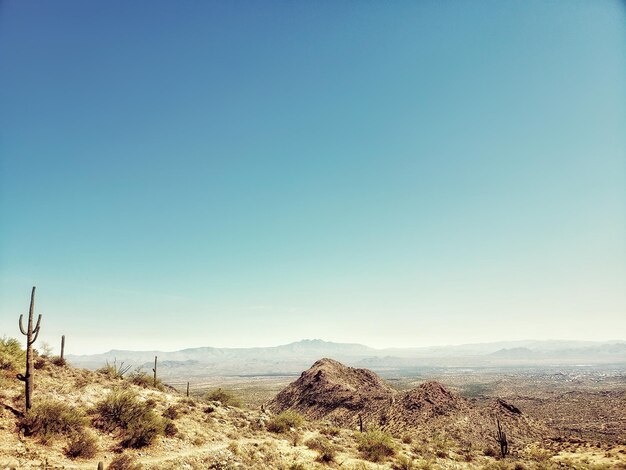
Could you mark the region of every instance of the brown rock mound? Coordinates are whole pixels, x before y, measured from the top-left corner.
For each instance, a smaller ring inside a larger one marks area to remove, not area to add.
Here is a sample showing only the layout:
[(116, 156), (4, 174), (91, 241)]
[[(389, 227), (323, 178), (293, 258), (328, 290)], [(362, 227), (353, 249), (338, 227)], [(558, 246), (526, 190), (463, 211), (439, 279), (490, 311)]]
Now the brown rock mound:
[(401, 394), (397, 404), (398, 411), (402, 411), (407, 414), (418, 414), (424, 417), (428, 417), (452, 414), (450, 413), (466, 410), (468, 407), (466, 400), (459, 396), (447, 390), (441, 383), (434, 381), (429, 381), (413, 389)]
[(390, 387), (376, 374), (366, 369), (360, 369), (345, 366), (334, 360), (325, 358), (315, 362), (311, 368), (303, 372), (299, 378), (279, 393), (267, 406), (271, 411), (280, 412), (289, 409), (296, 410), (309, 419), (328, 419), (342, 425), (350, 425), (357, 421), (358, 415), (379, 416), (383, 410), (389, 406), (397, 392)]

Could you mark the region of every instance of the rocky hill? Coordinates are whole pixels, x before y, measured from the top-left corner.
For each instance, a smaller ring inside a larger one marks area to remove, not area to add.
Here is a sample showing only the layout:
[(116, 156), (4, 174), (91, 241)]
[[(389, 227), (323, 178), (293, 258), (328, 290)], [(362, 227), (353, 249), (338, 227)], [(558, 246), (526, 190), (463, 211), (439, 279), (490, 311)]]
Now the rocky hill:
[(275, 412), (279, 412), (289, 409), (294, 409), (310, 419), (329, 419), (339, 424), (349, 426), (355, 425), (359, 413), (370, 417), (381, 416), (394, 399), (396, 392), (379, 377), (369, 370), (347, 367), (337, 361), (325, 358), (317, 361), (296, 380), (282, 391), (268, 404), (268, 408)]
[(480, 404), (462, 397), (446, 389), (441, 383), (430, 381), (408, 391), (396, 391), (374, 373), (366, 369), (348, 367), (332, 359), (321, 359), (268, 403), (268, 408), (277, 413), (287, 410), (294, 410), (311, 419), (326, 419), (340, 426), (358, 427), (360, 420), (367, 427), (376, 427), (395, 433), (407, 433), (424, 437), (439, 433), (451, 436), (458, 441), (488, 443), (493, 441), (496, 417), (509, 431), (509, 435), (519, 443), (526, 443), (549, 436), (549, 432), (545, 425), (525, 415), (519, 408), (502, 400), (495, 400)]

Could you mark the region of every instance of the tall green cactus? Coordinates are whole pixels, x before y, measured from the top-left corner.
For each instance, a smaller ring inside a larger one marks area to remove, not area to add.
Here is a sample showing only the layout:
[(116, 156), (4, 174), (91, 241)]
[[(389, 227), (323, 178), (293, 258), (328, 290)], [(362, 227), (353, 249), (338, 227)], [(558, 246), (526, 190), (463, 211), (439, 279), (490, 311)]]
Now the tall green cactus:
[(157, 385), (157, 357), (156, 355), (154, 359), (153, 378), (153, 385), (156, 389)]
[(496, 442), (500, 445), (500, 449), (502, 458), (506, 457), (509, 452), (508, 445), (508, 441), (506, 435), (501, 426), (500, 422), (498, 418), (496, 418), (497, 426), (498, 429), (495, 438)]
[(33, 373), (34, 369), (33, 364), (33, 345), (36, 341), (40, 331), (40, 325), (42, 317), (40, 313), (35, 327), (33, 329), (34, 302), (35, 296), (35, 286), (33, 286), (31, 295), (28, 324), (27, 329), (24, 328), (23, 323), (23, 315), (20, 315), (19, 320), (19, 327), (22, 334), (26, 336), (26, 371), (24, 375), (20, 374), (17, 374), (17, 378), (25, 383), (25, 402), (26, 410), (30, 409), (32, 405), (33, 377)]

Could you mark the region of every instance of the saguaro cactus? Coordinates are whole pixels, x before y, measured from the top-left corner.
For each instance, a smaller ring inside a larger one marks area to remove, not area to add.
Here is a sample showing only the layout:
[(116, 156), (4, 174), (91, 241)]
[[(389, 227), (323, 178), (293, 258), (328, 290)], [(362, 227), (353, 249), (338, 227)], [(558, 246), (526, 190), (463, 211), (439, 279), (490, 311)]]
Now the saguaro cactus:
[(156, 355), (154, 359), (154, 363), (153, 374), (154, 372), (153, 381), (153, 385), (156, 389), (157, 383), (157, 357)]
[(509, 451), (508, 448), (508, 441), (505, 433), (502, 429), (500, 422), (498, 418), (496, 418), (497, 426), (498, 430), (495, 439), (499, 444), (502, 458), (506, 457)]
[(23, 322), (23, 315), (20, 315), (19, 320), (19, 327), (22, 334), (26, 336), (26, 342), (27, 346), (26, 351), (26, 370), (24, 375), (20, 374), (17, 374), (17, 378), (25, 383), (25, 402), (26, 410), (30, 409), (32, 405), (33, 377), (33, 345), (36, 341), (39, 334), (42, 316), (40, 313), (35, 327), (33, 329), (34, 302), (35, 298), (35, 286), (33, 286), (31, 295), (28, 324), (27, 329), (24, 329)]
[(61, 342), (60, 359), (63, 360), (64, 358), (65, 340), (65, 335), (62, 335)]
[(190, 389), (190, 382), (187, 382), (186, 392), (186, 396), (189, 397)]

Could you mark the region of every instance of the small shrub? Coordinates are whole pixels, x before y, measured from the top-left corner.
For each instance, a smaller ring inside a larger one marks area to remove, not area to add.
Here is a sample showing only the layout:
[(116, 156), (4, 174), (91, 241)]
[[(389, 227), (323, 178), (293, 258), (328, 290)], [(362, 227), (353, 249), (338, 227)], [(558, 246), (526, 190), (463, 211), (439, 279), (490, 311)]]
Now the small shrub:
[(187, 406), (191, 408), (195, 408), (197, 406), (196, 402), (193, 398), (189, 397), (187, 397), (180, 400), (180, 403)]
[(430, 470), (434, 468), (434, 460), (430, 459), (422, 459), (418, 461), (417, 460), (416, 466), (415, 468), (419, 470)]
[(290, 430), (298, 428), (302, 426), (304, 422), (303, 416), (294, 411), (288, 410), (278, 415), (273, 417), (267, 424), (267, 430), (271, 432), (278, 433), (285, 433)]
[(75, 386), (79, 389), (81, 389), (92, 383), (92, 378), (88, 375), (84, 374), (76, 377), (75, 382)]
[[(511, 468), (507, 462), (500, 460), (498, 461), (491, 461), (481, 467), (485, 470), (511, 470)], [(548, 470), (548, 468), (543, 466), (539, 466), (539, 469), (544, 470)]]
[(142, 470), (142, 465), (136, 462), (134, 458), (124, 454), (123, 454), (114, 458), (111, 462), (107, 468), (107, 470)]
[(305, 443), (306, 446), (311, 449), (320, 452), (316, 460), (322, 463), (329, 463), (334, 461), (336, 454), (336, 448), (327, 438), (323, 437), (317, 437), (307, 440)]
[(61, 435), (68, 435), (83, 428), (85, 421), (83, 414), (76, 409), (64, 403), (56, 401), (44, 401), (34, 405), (32, 409), (28, 411), (22, 420), (21, 426), (26, 435), (37, 435), (44, 443), (52, 438)]
[(296, 447), (300, 444), (302, 440), (302, 436), (296, 431), (295, 431), (289, 435), (289, 437), (291, 444), (295, 447)]
[(96, 370), (97, 373), (101, 374), (110, 379), (122, 379), (126, 373), (127, 373), (131, 366), (125, 366), (122, 361), (118, 367), (116, 360), (111, 365), (107, 360), (106, 365)]
[(396, 451), (396, 446), (391, 435), (378, 429), (371, 429), (366, 432), (357, 434), (358, 449), (366, 459), (375, 462), (381, 462), (386, 458), (395, 455)]
[(178, 408), (175, 406), (169, 406), (162, 414), (163, 417), (168, 419), (173, 420), (177, 419), (179, 416)]
[(434, 450), (436, 457), (441, 458), (447, 458), (449, 453), (449, 443), (448, 438), (444, 435), (437, 435), (434, 439)]
[(492, 447), (488, 447), (483, 450), (483, 455), (489, 457), (495, 457), (497, 454), (496, 450)]
[(393, 470), (412, 470), (416, 468), (413, 459), (407, 456), (401, 455), (403, 456), (399, 456), (392, 466)]
[(549, 450), (541, 448), (536, 445), (532, 445), (527, 449), (527, 453), (530, 459), (534, 460), (538, 462), (546, 462), (551, 458), (553, 454)]
[(219, 402), (223, 405), (227, 406), (240, 407), (242, 402), (231, 392), (218, 387), (218, 389), (208, 392), (205, 396), (206, 401), (214, 401)]
[(96, 411), (99, 415), (94, 424), (107, 431), (118, 429), (123, 430), (121, 445), (125, 447), (139, 448), (151, 444), (156, 437), (164, 432), (165, 424), (146, 403), (141, 403), (132, 391), (117, 391), (112, 392), (96, 405)]
[(0, 370), (16, 370), (24, 365), (26, 357), (26, 352), (22, 349), (19, 340), (12, 338), (2, 337), (0, 340)]
[(65, 359), (60, 357), (61, 356), (55, 356), (51, 358), (51, 363), (56, 366), (61, 367), (66, 366), (67, 363)]
[(164, 434), (165, 423), (152, 412), (148, 412), (137, 420), (130, 422), (124, 432), (123, 437), (120, 443), (124, 448), (141, 448), (149, 445), (160, 435)]
[(198, 435), (194, 437), (192, 441), (192, 445), (196, 446), (200, 446), (205, 444), (206, 442), (206, 437), (199, 435)]
[(92, 434), (85, 430), (80, 430), (82, 431), (75, 432), (70, 438), (65, 452), (68, 457), (73, 458), (92, 458), (96, 455), (98, 448), (96, 439)]
[(47, 362), (46, 358), (40, 356), (35, 358), (34, 359), (33, 365), (36, 370), (40, 370), (45, 368), (47, 364)]
[(208, 465), (205, 468), (212, 470), (233, 470), (239, 468), (236, 461), (235, 457), (231, 451), (227, 449), (221, 449), (210, 455), (208, 459), (203, 462), (203, 463)]
[(137, 369), (128, 374), (127, 379), (129, 381), (135, 385), (145, 388), (149, 387), (153, 381), (146, 372), (140, 369)]
[(428, 457), (432, 456), (432, 454), (430, 448), (425, 441), (417, 441), (419, 442), (414, 442), (411, 446), (411, 451), (416, 455), (424, 457)]
[(228, 446), (228, 450), (234, 455), (240, 455), (241, 453), (241, 448), (239, 444), (236, 440), (234, 440), (230, 442)]
[(148, 398), (145, 402), (145, 404), (148, 408), (153, 409), (155, 409), (157, 405), (157, 403), (155, 399), (153, 398)]
[[(154, 387), (154, 377), (148, 374), (140, 368), (139, 368), (127, 375), (127, 380), (128, 380), (135, 385), (140, 386), (144, 388), (149, 388)], [(157, 378), (156, 385), (157, 390), (163, 390), (164, 388), (163, 384), (161, 380)]]
[(330, 425), (332, 426), (327, 426), (323, 427), (320, 431), (321, 434), (328, 436), (338, 436), (340, 433), (340, 428)]
[(372, 466), (370, 464), (363, 462), (358, 462), (354, 463), (346, 468), (349, 470), (372, 470)]
[(412, 443), (412, 439), (411, 435), (407, 434), (404, 434), (402, 437), (402, 442), (405, 444), (410, 444)]
[(112, 431), (118, 428), (126, 428), (130, 422), (144, 414), (148, 408), (146, 404), (139, 402), (135, 393), (130, 391), (114, 390), (109, 393), (102, 401), (97, 404), (95, 410), (100, 415), (94, 424), (98, 427), (106, 431)]
[(165, 436), (169, 437), (173, 437), (174, 436), (178, 433), (178, 429), (175, 423), (170, 419), (166, 419), (165, 421), (164, 428), (164, 432)]

